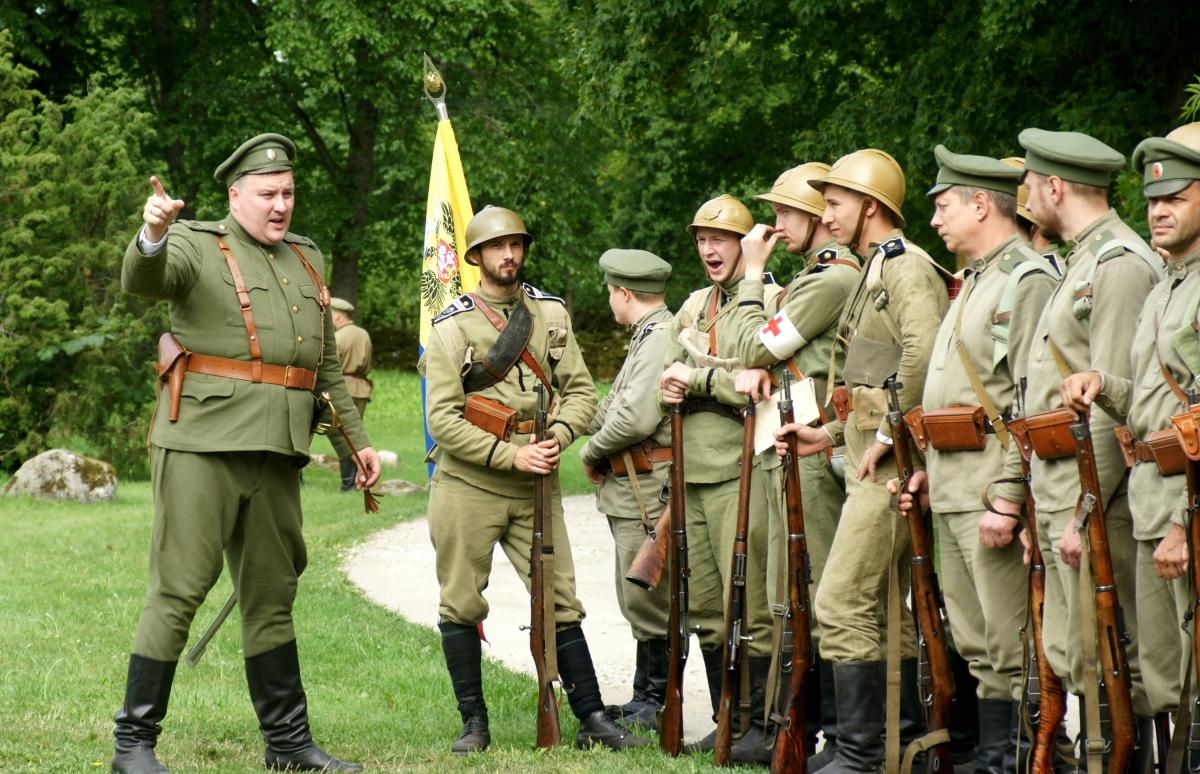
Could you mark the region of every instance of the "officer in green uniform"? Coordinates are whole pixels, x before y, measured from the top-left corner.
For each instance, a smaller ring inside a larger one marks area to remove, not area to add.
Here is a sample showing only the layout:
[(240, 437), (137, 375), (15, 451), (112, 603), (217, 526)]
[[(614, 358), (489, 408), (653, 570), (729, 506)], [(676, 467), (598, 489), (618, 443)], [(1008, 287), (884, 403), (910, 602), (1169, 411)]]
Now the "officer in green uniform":
[[(747, 399), (735, 389), (735, 377), (744, 368), (736, 356), (739, 332), (734, 322), (738, 289), (745, 271), (740, 240), (754, 225), (749, 210), (733, 196), (723, 195), (702, 204), (688, 228), (711, 284), (690, 294), (675, 317), (660, 385), (663, 406), (682, 402), (689, 562), (689, 623), (697, 630), (715, 712), (720, 694), (725, 605), (732, 571), (732, 554), (738, 502), (743, 430), (741, 411)], [(771, 619), (766, 599), (765, 570), (768, 531), (766, 481), (756, 474), (750, 493), (744, 634), (751, 638), (747, 644), (751, 713), (749, 728), (742, 728), (738, 748), (754, 749), (764, 744), (763, 716), (770, 659)], [(698, 750), (711, 750), (715, 735), (710, 734), (694, 746)], [(765, 300), (772, 303), (780, 288), (771, 285)]]
[[(937, 230), (949, 251), (965, 263), (963, 287), (938, 329), (921, 402), (927, 412), (954, 407), (966, 410), (982, 407), (989, 420), (978, 447), (957, 443), (930, 429), (926, 454), (931, 504), (938, 543), (939, 573), (956, 651), (967, 660), (979, 686), (979, 744), (976, 771), (985, 774), (1015, 771), (1022, 689), (1023, 651), (1017, 633), (1026, 620), (1025, 577), (1021, 543), (1015, 536), (1024, 495), (1021, 484), (999, 484), (989, 490), (990, 510), (981, 508), (981, 493), (1002, 473), (1007, 480), (1021, 477), (1020, 456), (1006, 454), (1014, 444), (1003, 422), (1012, 412), (1015, 386), (1023, 376), (1029, 344), (1041, 310), (1058, 279), (1055, 270), (1023, 242), (1015, 221), (1019, 171), (993, 158), (955, 154), (940, 145), (934, 150), (940, 173), (928, 194), (935, 204), (931, 227)], [(964, 413), (953, 427), (970, 437), (974, 421)]]
[[(1049, 238), (1065, 240), (1071, 248), (1065, 260), (1063, 277), (1044, 308), (1029, 350), (1027, 414), (1061, 408), (1060, 383), (1069, 374), (1094, 370), (1124, 379), (1131, 378), (1130, 348), (1141, 305), (1161, 276), (1162, 259), (1108, 206), (1106, 194), (1110, 175), (1124, 164), (1124, 156), (1091, 136), (1070, 132), (1054, 132), (1030, 128), (1020, 133), (1019, 142), (1026, 150), (1024, 183), (1029, 186), (1029, 208)], [(1077, 464), (1073, 456), (1046, 460), (1032, 459), (1032, 486), (1038, 512), (1037, 530), (1046, 566), (1044, 646), (1050, 665), (1071, 692), (1096, 697), (1098, 686), (1085, 678), (1082, 636), (1095, 636), (1093, 631), (1084, 632), (1080, 615), (1080, 535), (1072, 526), (1080, 490)], [(1140, 680), (1136, 618), (1134, 614), (1136, 549), (1127, 493), (1127, 471), (1114, 432), (1113, 403), (1103, 396), (1089, 416), (1103, 498), (1109, 546), (1119, 599), (1129, 614), (1125, 616), (1130, 641), (1126, 648), (1133, 685), (1134, 710), (1143, 718), (1151, 713)], [(1086, 730), (1088, 718), (1086, 711), (1080, 726)]]
[[(362, 767), (328, 757), (311, 739), (292, 620), (292, 604), (307, 555), (301, 531), (300, 469), (308, 460), (315, 394), (328, 393), (367, 469), (359, 471), (358, 484), (369, 487), (379, 476), (378, 458), (369, 445), (339, 369), (321, 254), (312, 241), (288, 231), (294, 206), (293, 142), (277, 134), (263, 134), (244, 143), (216, 171), (215, 178), (228, 189), (230, 216), (216, 222), (174, 221), (184, 202), (170, 198), (155, 177), (143, 212), (144, 226), (125, 252), (121, 284), (128, 293), (169, 302), (172, 333), (187, 353), (179, 366), (186, 370), (180, 391), (161, 389), (151, 434), (155, 518), (147, 597), (136, 634), (123, 707), (116, 716), (114, 772), (166, 772), (153, 754), (177, 662), (196, 610), (220, 575), (224, 554), (237, 593), (248, 686), (267, 746), (265, 763), (271, 769), (355, 771)], [(350, 452), (339, 437), (334, 440), (341, 457)]]
[(1129, 497), (1137, 555), (1136, 580), (1139, 661), (1150, 713), (1176, 711), (1188, 669), (1192, 644), (1188, 630), (1175, 625), (1192, 612), (1194, 598), (1187, 572), (1189, 557), (1186, 477), (1181, 472), (1162, 473), (1145, 443), (1153, 432), (1171, 429), (1170, 417), (1185, 410), (1200, 371), (1200, 345), (1195, 326), (1200, 298), (1200, 122), (1177, 128), (1164, 138), (1147, 138), (1134, 151), (1134, 167), (1143, 170), (1152, 246), (1169, 253), (1166, 279), (1155, 286), (1142, 308), (1132, 343), (1132, 377), (1092, 370), (1068, 378), (1062, 385), (1063, 399), (1077, 411), (1087, 411), (1098, 397), (1106, 398), (1126, 419), (1132, 437), (1134, 462), (1129, 481)]
[[(746, 275), (738, 288), (738, 305), (732, 322), (738, 330), (737, 356), (748, 369), (769, 369), (776, 385), (787, 370), (794, 383), (802, 378), (812, 380), (817, 400), (825, 400), (831, 350), (839, 316), (858, 279), (860, 262), (848, 248), (838, 244), (822, 221), (824, 198), (807, 181), (824, 177), (830, 166), (812, 161), (784, 171), (768, 192), (754, 197), (770, 203), (775, 215), (775, 228), (757, 224), (742, 241)], [(810, 568), (815, 590), (819, 585), (845, 495), (843, 486), (831, 467), (830, 455), (818, 454), (800, 459), (802, 495)], [(781, 477), (782, 463), (772, 447), (761, 455), (760, 464), (766, 478), (770, 529), (766, 577), (768, 598), (775, 618), (775, 641), (781, 643), (787, 608), (786, 562), (786, 520)], [(810, 738), (823, 729), (827, 745), (808, 764), (815, 769), (833, 754), (836, 729), (830, 664), (817, 657), (818, 672), (806, 680), (806, 703), (815, 708), (823, 705), (820, 722), (808, 722)], [(764, 305), (764, 269), (771, 252), (781, 240), (789, 253), (803, 256), (804, 265), (769, 308)], [(773, 674), (782, 674), (791, 654), (773, 648)], [(820, 639), (820, 625), (809, 611), (814, 646)], [(765, 746), (758, 754), (759, 762), (769, 762), (771, 749)], [(772, 682), (769, 690), (778, 691), (778, 682)]]
[(846, 352), (842, 376), (852, 405), (847, 414), (816, 428), (795, 424), (781, 428), (780, 435), (794, 431), (799, 437), (801, 454), (819, 453), (845, 438), (847, 495), (814, 607), (822, 626), (821, 656), (833, 663), (838, 730), (836, 756), (822, 771), (832, 773), (873, 771), (884, 759), (884, 642), (903, 657), (899, 666), (903, 687), (899, 744), (917, 737), (921, 725), (916, 686), (916, 640), (911, 615), (902, 614), (884, 630), (890, 573), (897, 573), (901, 599), (908, 595), (909, 534), (898, 519), (885, 483), (894, 470), (884, 379), (897, 374), (903, 412), (919, 402), (936, 331), (948, 302), (944, 272), (927, 253), (903, 237), (901, 208), (905, 187), (904, 173), (890, 154), (865, 148), (838, 159), (827, 175), (810, 183), (825, 196), (824, 221), (840, 244), (869, 257), (839, 322), (834, 348)]
[[(1027, 206), (1029, 193), (1028, 187), (1022, 182), (1018, 185), (1017, 200), (1017, 226), (1025, 242), (1051, 264), (1058, 272), (1058, 262), (1057, 247), (1053, 241), (1048, 238)], [(1021, 172), (1025, 169), (1024, 157), (1009, 157), (1001, 160), (1007, 165)]]
[[(483, 751), (491, 741), (482, 685), (479, 624), (487, 617), (488, 605), (482, 594), (490, 575), (495, 544), (500, 544), (522, 580), (529, 587), (534, 498), (533, 475), (549, 475), (549, 498), (544, 507), (554, 535), (554, 617), (558, 667), (572, 710), (580, 722), (575, 744), (581, 747), (600, 744), (617, 750), (650, 743), (627, 732), (607, 719), (581, 622), (586, 612), (575, 594), (574, 569), (563, 514), (557, 471), (562, 450), (585, 432), (597, 406), (595, 389), (578, 347), (563, 301), (519, 280), (532, 237), (515, 211), (487, 206), (467, 224), (467, 261), (481, 268), (478, 291), (461, 296), (434, 320), (425, 363), (428, 429), (436, 444), (432, 457), (437, 466), (430, 487), (429, 526), (440, 590), (439, 619), (444, 654), (463, 723), (462, 733), (450, 749), (455, 753)], [(531, 437), (540, 386), (553, 396), (546, 439)]]
[(626, 359), (587, 429), (591, 437), (580, 452), (588, 479), (597, 485), (597, 509), (606, 515), (615, 543), (615, 580), (618, 603), (636, 641), (636, 663), (631, 701), (610, 711), (625, 722), (653, 727), (658, 708), (664, 703), (668, 669), (667, 630), (669, 600), (665, 581), (648, 590), (625, 580), (631, 564), (663, 509), (659, 497), (668, 477), (671, 448), (669, 421), (647, 397), (653, 394), (667, 348), (672, 316), (663, 297), (672, 266), (658, 256), (643, 250), (610, 249), (599, 258), (609, 295), (609, 303), (616, 322), (633, 328)]
[[(354, 322), (353, 315), (355, 307), (346, 300), (335, 297), (330, 302), (339, 361), (347, 389), (361, 418), (365, 416), (365, 410), (371, 398), (373, 385), (368, 376), (371, 368), (372, 344), (369, 334)], [(353, 491), (355, 487), (355, 465), (352, 458), (344, 458), (339, 462), (343, 493)]]

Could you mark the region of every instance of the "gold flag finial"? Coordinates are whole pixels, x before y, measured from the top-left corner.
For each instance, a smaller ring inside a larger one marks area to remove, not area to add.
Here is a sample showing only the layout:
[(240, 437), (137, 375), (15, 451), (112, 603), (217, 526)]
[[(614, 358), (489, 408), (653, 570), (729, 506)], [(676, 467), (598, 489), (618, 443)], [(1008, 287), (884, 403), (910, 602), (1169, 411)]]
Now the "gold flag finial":
[(444, 80), (427, 53), (423, 53), (424, 66), (423, 87), (425, 95), (436, 108), (439, 120), (448, 120), (448, 114), (445, 102), (446, 85)]

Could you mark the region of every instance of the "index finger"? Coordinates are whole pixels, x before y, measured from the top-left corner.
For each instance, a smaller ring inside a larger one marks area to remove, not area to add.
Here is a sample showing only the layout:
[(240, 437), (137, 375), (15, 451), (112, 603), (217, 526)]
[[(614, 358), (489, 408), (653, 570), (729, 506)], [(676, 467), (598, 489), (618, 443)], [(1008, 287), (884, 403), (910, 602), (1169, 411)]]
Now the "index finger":
[(149, 179), (149, 181), (153, 189), (155, 194), (164, 198), (169, 198), (158, 178), (152, 175)]

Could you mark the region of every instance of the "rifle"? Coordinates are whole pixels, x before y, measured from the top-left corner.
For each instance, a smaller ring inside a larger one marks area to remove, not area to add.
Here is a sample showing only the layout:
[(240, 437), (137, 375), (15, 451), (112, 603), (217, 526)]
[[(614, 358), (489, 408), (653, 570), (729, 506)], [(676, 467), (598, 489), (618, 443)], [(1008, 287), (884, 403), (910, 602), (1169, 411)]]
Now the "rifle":
[(1026, 695), (1029, 720), (1035, 731), (1029, 774), (1054, 774), (1054, 751), (1059, 728), (1066, 713), (1066, 699), (1063, 683), (1050, 667), (1044, 651), (1044, 612), (1046, 568), (1040, 549), (1036, 521), (1036, 508), (1031, 486), (1031, 463), (1032, 451), (1023, 409), (1025, 381), (1023, 377), (1015, 397), (1015, 413), (1021, 417), (1011, 419), (1007, 426), (1018, 447), (1021, 457), (1022, 480), (1025, 494), (1024, 510), (1026, 518), (1025, 528), (1030, 545), (1028, 592), (1028, 606), (1034, 643), (1034, 647), (1030, 655), (1031, 666), (1026, 686)]
[(670, 505), (663, 518), (668, 518), (671, 512), (680, 514), (679, 518), (671, 520), (666, 537), (666, 548), (668, 555), (669, 609), (668, 632), (668, 665), (665, 697), (659, 720), (660, 747), (673, 758), (679, 756), (683, 746), (683, 674), (689, 646), (688, 617), (688, 553), (684, 486), (683, 425), (681, 404), (673, 404), (671, 410), (672, 463), (670, 470)]
[[(944, 628), (944, 605), (933, 561), (931, 531), (926, 516), (914, 498), (914, 508), (907, 517), (912, 551), (911, 581), (920, 642), (929, 667), (931, 682), (927, 704), (927, 726), (929, 734), (947, 729), (950, 708), (955, 692)], [(900, 482), (899, 493), (907, 492), (914, 469), (911, 448), (911, 438), (901, 410), (898, 392), (900, 385), (893, 375), (884, 382), (889, 394), (889, 408), (887, 419), (891, 428), (893, 446)], [(943, 773), (954, 771), (948, 736), (930, 748), (928, 760), (929, 771)]]
[[(806, 771), (807, 762), (804, 702), (804, 687), (812, 662), (809, 585), (811, 576), (805, 531), (797, 436), (788, 434), (788, 451), (783, 463), (784, 475), (783, 484), (788, 533), (787, 546), (789, 608), (788, 615), (792, 644), (790, 661), (783, 661), (783, 671), (790, 674), (770, 770), (775, 774)], [(779, 404), (781, 427), (795, 421), (790, 386), (790, 374), (784, 369), (782, 384), (782, 398)]]
[(1088, 551), (1096, 610), (1096, 636), (1102, 670), (1100, 679), (1108, 705), (1109, 717), (1108, 771), (1112, 774), (1125, 774), (1136, 743), (1135, 721), (1130, 699), (1130, 678), (1124, 646), (1128, 641), (1118, 597), (1109, 550), (1102, 497), (1089, 423), (1086, 417), (1071, 425), (1081, 487), (1075, 530), (1087, 529)]
[[(745, 652), (741, 645), (743, 640), (749, 640), (742, 633), (745, 616), (749, 515), (754, 452), (754, 434), (756, 410), (753, 398), (748, 396), (744, 416), (744, 430), (739, 492), (725, 620), (725, 645), (722, 664), (722, 679), (714, 751), (714, 764), (718, 766), (730, 766), (733, 729), (733, 696), (739, 689), (744, 667)], [(739, 705), (748, 705), (748, 696), (739, 696)], [(747, 713), (743, 706), (741, 714), (744, 719)]]
[(655, 588), (661, 581), (664, 568), (668, 561), (669, 547), (669, 534), (672, 528), (672, 508), (668, 505), (646, 535), (625, 576), (625, 580), (647, 590)]
[[(545, 518), (546, 493), (549, 477), (545, 475), (534, 475), (534, 508), (531, 547), (531, 605), (530, 646), (534, 661), (538, 685), (537, 747), (550, 748), (562, 742), (554, 683), (557, 678), (557, 662), (555, 633), (553, 521)], [(538, 406), (535, 416), (534, 441), (542, 441), (546, 434), (547, 414), (545, 387), (539, 383), (534, 388), (538, 396)]]
[[(1193, 456), (1197, 446), (1189, 444), (1184, 432), (1185, 427), (1194, 431), (1200, 415), (1200, 396), (1193, 392), (1188, 392), (1188, 409), (1180, 416), (1172, 417), (1172, 422), (1185, 452), (1186, 462), (1185, 472), (1187, 492), (1189, 571), (1191, 577), (1193, 596), (1192, 608), (1185, 617), (1184, 628), (1190, 623), (1193, 636), (1193, 663), (1200, 666), (1200, 565), (1197, 559), (1200, 555), (1200, 455)], [(1193, 771), (1200, 770), (1200, 692), (1192, 707), (1187, 739), (1185, 767)]]

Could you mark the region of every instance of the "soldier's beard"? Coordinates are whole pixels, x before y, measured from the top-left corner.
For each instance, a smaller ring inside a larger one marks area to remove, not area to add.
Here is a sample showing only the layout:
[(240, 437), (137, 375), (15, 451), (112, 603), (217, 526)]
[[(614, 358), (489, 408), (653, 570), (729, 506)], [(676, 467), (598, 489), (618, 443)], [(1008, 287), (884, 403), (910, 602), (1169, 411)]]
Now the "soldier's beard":
[(502, 274), (495, 273), (481, 264), (480, 267), (481, 272), (486, 276), (490, 284), (500, 287), (509, 288), (517, 285), (520, 281), (521, 265), (517, 266), (515, 271), (510, 273), (506, 272)]

